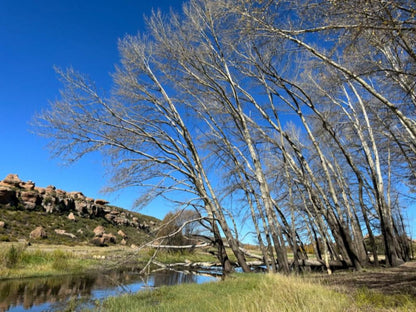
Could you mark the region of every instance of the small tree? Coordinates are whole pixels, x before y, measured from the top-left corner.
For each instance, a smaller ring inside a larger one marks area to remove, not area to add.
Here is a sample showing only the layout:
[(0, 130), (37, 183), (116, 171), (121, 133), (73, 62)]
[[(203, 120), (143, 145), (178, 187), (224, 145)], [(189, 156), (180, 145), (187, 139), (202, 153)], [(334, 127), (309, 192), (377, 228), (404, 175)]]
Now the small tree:
[[(196, 240), (195, 235), (199, 234), (198, 226), (201, 221), (198, 213), (194, 211), (190, 210), (175, 210), (177, 211), (167, 213), (162, 222), (159, 232), (157, 233), (157, 237), (160, 238), (160, 244), (166, 246), (167, 246), (167, 250), (172, 252), (178, 250), (182, 251), (186, 249), (191, 250), (193, 249), (188, 246), (195, 244)], [(179, 248), (183, 245), (183, 249)]]

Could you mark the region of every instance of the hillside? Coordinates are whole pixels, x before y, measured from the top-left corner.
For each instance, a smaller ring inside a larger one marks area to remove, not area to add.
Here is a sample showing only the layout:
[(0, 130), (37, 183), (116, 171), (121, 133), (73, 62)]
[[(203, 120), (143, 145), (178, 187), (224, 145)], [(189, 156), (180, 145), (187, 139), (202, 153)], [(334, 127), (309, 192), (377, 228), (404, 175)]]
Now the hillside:
[(114, 244), (133, 245), (139, 245), (153, 236), (153, 232), (160, 220), (152, 217), (129, 211), (118, 207), (112, 206), (105, 200), (89, 198), (80, 192), (69, 192), (57, 189), (53, 186), (43, 187), (38, 187), (31, 181), (24, 182), (15, 174), (9, 174), (4, 180), (0, 181), (0, 241), (17, 241), (38, 242), (54, 244), (66, 244), (70, 245), (81, 244), (92, 244), (102, 246)]

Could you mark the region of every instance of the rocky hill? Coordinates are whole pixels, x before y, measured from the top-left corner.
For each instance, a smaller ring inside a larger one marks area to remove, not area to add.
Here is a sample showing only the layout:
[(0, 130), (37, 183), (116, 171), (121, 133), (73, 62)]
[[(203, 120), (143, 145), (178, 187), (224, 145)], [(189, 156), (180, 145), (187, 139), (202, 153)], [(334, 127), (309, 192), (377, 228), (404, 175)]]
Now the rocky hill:
[(102, 246), (115, 243), (128, 244), (139, 244), (150, 235), (159, 223), (158, 219), (112, 206), (105, 200), (86, 197), (82, 192), (66, 192), (53, 186), (43, 187), (38, 187), (31, 181), (24, 182), (15, 174), (9, 174), (4, 180), (0, 181), (0, 241), (8, 241), (23, 240), (32, 241), (40, 239), (44, 242), (51, 243), (64, 243), (68, 244), (91, 243)]

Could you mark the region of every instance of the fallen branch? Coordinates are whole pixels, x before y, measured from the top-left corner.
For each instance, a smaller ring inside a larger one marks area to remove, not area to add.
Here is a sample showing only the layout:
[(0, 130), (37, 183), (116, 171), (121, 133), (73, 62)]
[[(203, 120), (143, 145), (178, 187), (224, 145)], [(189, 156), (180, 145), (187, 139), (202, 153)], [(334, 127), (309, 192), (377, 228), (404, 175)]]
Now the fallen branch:
[(204, 244), (194, 245), (196, 244), (188, 245), (179, 245), (181, 246), (175, 245), (165, 245), (151, 244), (146, 245), (153, 248), (168, 249), (186, 249), (201, 248), (208, 247), (212, 245), (208, 243), (202, 243)]
[(221, 264), (216, 262), (187, 262), (179, 263), (165, 264), (155, 260), (152, 260), (152, 263), (164, 269), (181, 267), (186, 268), (198, 269), (199, 268), (207, 268), (221, 266)]

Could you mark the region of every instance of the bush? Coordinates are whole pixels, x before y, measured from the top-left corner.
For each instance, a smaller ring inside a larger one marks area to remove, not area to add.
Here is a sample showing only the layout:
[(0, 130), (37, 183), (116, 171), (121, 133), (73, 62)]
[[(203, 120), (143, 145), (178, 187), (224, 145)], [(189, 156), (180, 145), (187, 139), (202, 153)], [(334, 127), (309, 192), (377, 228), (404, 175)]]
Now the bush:
[(15, 247), (15, 245), (12, 245), (5, 253), (3, 261), (7, 268), (13, 268), (17, 266), (21, 261), (25, 248), (26, 247), (22, 246)]
[(0, 241), (5, 242), (9, 242), (10, 240), (9, 236), (7, 235), (0, 235)]

